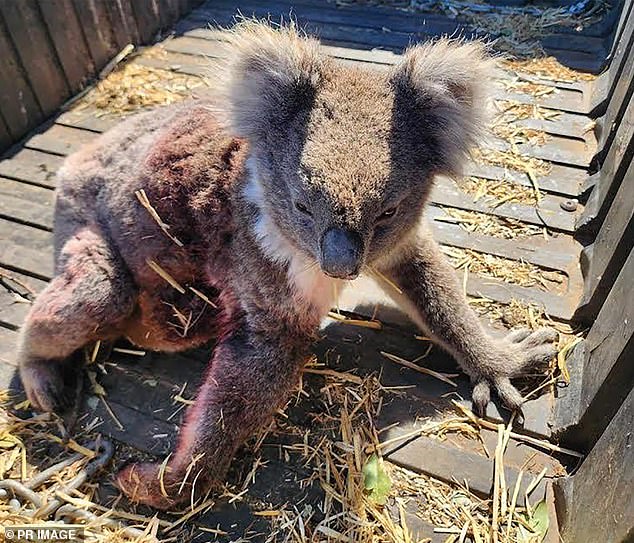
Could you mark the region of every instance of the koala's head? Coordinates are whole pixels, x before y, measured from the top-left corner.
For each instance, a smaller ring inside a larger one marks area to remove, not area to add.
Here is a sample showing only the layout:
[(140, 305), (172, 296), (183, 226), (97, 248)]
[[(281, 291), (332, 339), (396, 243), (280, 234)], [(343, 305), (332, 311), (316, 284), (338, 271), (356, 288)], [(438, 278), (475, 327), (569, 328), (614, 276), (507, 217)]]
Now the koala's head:
[(464, 157), (480, 132), (485, 104), (484, 88), (490, 85), (492, 63), (480, 42), (463, 43), (444, 40), (408, 49), (399, 65), (386, 70), (362, 69), (325, 57), (316, 40), (303, 37), (292, 25), (278, 29), (251, 21), (243, 22), (229, 35), (228, 70), (225, 74), (224, 96), (231, 131), (249, 142), (252, 192), (263, 215), (260, 236), (277, 238), (320, 266), (326, 275), (348, 279), (356, 277), (363, 267), (389, 254), (414, 233), (435, 174), (457, 174)]

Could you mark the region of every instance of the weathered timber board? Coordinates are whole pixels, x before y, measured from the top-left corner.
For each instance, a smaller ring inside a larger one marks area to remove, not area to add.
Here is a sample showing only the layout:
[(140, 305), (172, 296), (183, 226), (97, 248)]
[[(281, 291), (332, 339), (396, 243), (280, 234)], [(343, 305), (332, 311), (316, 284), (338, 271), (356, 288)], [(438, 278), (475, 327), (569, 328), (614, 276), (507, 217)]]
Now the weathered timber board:
[(55, 174), (63, 162), (63, 157), (31, 149), (22, 148), (12, 155), (0, 160), (0, 176), (17, 180), (39, 186), (47, 187), (51, 189), (55, 188)]
[(82, 89), (87, 81), (94, 73), (96, 69), (87, 47), (82, 30), (82, 26), (79, 20), (72, 0), (50, 0), (39, 2), (40, 10), (61, 64), (71, 92), (75, 93)]
[(45, 116), (50, 115), (56, 110), (60, 103), (71, 94), (46, 27), (35, 2), (0, 2), (0, 11), (6, 23), (6, 27), (15, 46), (22, 65), (28, 76), (28, 81)]
[(20, 222), (47, 230), (51, 230), (53, 215), (54, 192), (48, 189), (0, 177), (0, 217)]
[(0, 15), (0, 67), (0, 112), (14, 141), (29, 129), (42, 120), (44, 116), (28, 81), (24, 75), (20, 65), (20, 61), (7, 30), (5, 23)]
[(74, 3), (78, 19), (85, 35), (90, 37), (87, 41), (88, 48), (94, 64), (99, 67), (103, 67), (116, 55), (118, 48), (106, 7), (106, 3), (101, 0), (75, 0)]

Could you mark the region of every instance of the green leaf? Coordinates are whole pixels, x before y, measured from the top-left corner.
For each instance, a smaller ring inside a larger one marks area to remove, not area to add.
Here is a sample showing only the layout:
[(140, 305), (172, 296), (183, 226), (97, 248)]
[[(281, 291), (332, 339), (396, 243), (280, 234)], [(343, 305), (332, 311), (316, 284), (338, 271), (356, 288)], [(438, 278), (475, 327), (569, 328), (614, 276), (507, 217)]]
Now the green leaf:
[(549, 526), (548, 506), (545, 500), (541, 500), (534, 508), (531, 516), (523, 515), (526, 522), (531, 528), (530, 532), (520, 525), (520, 540), (519, 538), (520, 543), (530, 542), (533, 543), (541, 543), (544, 539), (547, 533)]
[(534, 509), (530, 524), (534, 532), (540, 535), (539, 542), (541, 543), (544, 539), (547, 533), (549, 526), (548, 506), (545, 500), (543, 500), (538, 503)]
[(384, 505), (391, 489), (391, 482), (383, 464), (383, 460), (374, 453), (367, 461), (362, 471), (364, 479), (364, 487), (370, 499), (380, 505)]

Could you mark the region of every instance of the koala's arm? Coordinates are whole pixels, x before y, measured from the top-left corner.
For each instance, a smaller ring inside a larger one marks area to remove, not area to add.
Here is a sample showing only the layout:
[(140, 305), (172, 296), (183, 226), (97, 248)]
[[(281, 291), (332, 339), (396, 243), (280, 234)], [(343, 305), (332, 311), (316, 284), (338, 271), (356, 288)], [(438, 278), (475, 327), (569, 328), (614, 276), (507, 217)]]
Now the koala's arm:
[(523, 397), (511, 383), (509, 379), (526, 373), (529, 368), (548, 362), (557, 353), (552, 343), (557, 334), (549, 329), (541, 329), (534, 332), (525, 329), (512, 332), (504, 340), (495, 340), (486, 333), (474, 311), (470, 308), (459, 284), (456, 272), (447, 261), (429, 232), (425, 232), (397, 258), (381, 269), (400, 289), (400, 293), (393, 287), (384, 285), (386, 291), (408, 311), (418, 325), (433, 339), (453, 355), (474, 384), (473, 401), (478, 412), (483, 414), (490, 399), (490, 387), (494, 388), (504, 403), (511, 409), (519, 409)]
[(118, 473), (116, 481), (119, 488), (133, 500), (161, 509), (169, 509), (182, 502), (186, 502), (222, 482), (232, 458), (243, 442), (257, 431), (265, 428), (272, 419), (276, 410), (284, 406), (290, 394), (299, 381), (300, 372), (307, 357), (310, 340), (288, 330), (255, 332), (242, 322), (240, 329), (219, 343), (216, 347), (204, 380), (179, 432), (177, 445), (164, 468), (160, 463), (136, 463), (128, 466)]

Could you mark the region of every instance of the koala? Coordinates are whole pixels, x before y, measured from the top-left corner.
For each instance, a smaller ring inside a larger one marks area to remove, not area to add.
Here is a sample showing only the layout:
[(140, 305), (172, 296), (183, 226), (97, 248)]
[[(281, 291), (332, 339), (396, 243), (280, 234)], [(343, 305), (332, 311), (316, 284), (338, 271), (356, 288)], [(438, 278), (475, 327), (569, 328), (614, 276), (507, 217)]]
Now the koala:
[[(165, 510), (221, 483), (236, 451), (249, 436), (267, 425), (295, 388), (321, 322), (341, 288), (370, 269), (390, 281), (384, 288), (429, 336), (454, 356), (473, 383), (473, 403), (480, 413), (486, 408), (492, 388), (510, 409), (519, 409), (523, 398), (509, 380), (554, 357), (553, 330), (516, 331), (502, 340), (489, 338), (463, 295), (453, 268), (446, 262), (424, 222), (423, 209), (436, 174), (456, 175), (467, 152), (480, 136), (493, 65), (482, 43), (442, 40), (409, 48), (399, 64), (384, 72), (341, 64), (321, 54), (318, 41), (304, 36), (292, 24), (276, 29), (265, 23), (244, 20), (227, 34), (228, 64), (219, 72), (216, 95), (133, 116), (68, 158), (58, 174), (54, 231), (55, 276), (35, 301), (20, 333), (19, 370), (27, 396), (36, 410), (63, 412), (70, 408), (82, 377), (81, 350), (90, 342), (124, 337), (142, 348), (168, 352), (180, 351), (214, 341), (213, 355), (193, 405), (189, 408), (168, 463), (131, 463), (116, 475), (116, 483), (132, 500)], [(141, 202), (143, 193), (152, 210)]]

